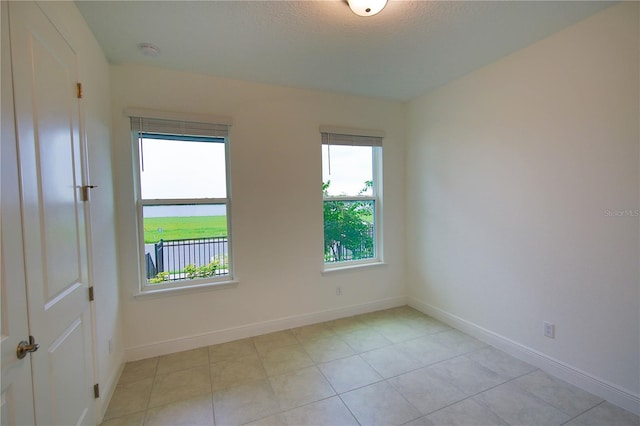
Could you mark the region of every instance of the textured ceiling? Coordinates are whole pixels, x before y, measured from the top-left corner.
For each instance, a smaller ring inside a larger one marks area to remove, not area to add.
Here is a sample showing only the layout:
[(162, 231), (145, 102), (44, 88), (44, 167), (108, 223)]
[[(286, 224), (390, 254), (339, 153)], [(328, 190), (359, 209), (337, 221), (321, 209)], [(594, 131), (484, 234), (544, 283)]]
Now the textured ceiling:
[[(138, 63), (252, 81), (398, 100), (409, 100), (494, 61), (591, 15), (613, 3), (589, 1), (468, 1), (390, 1), (384, 10), (374, 17), (363, 18), (352, 13), (344, 0), (320, 1), (75, 1), (111, 63)], [(143, 42), (156, 44), (162, 52), (154, 57), (145, 56), (136, 47)]]

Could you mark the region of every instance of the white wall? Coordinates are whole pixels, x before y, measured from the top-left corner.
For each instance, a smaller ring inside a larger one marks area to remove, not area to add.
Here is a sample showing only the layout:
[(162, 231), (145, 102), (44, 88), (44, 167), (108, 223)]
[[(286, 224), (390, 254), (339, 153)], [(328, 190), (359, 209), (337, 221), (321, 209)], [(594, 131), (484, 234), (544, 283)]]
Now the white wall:
[[(121, 315), (119, 308), (118, 270), (115, 240), (115, 218), (111, 158), (111, 124), (109, 68), (101, 49), (73, 2), (68, 1), (56, 2), (39, 2), (40, 6), (62, 35), (77, 53), (79, 78), (83, 86), (84, 97), (81, 102), (84, 119), (84, 128), (88, 142), (88, 159), (89, 181), (99, 187), (91, 192), (90, 212), (91, 242), (91, 251), (93, 258), (93, 269), (91, 277), (95, 293), (94, 309), (96, 349), (95, 357), (97, 362), (97, 380), (100, 384), (102, 397), (100, 401), (103, 414), (109, 395), (118, 377), (124, 358)], [(112, 351), (109, 350), (109, 339), (112, 339)]]
[[(399, 103), (250, 83), (195, 74), (134, 65), (111, 66), (112, 105), (114, 134), (120, 275), (124, 312), (126, 357), (131, 360), (218, 342), (369, 309), (405, 303), (404, 248), (404, 106)], [(122, 113), (126, 106), (229, 116), (234, 120), (230, 135), (231, 151), (232, 220), (238, 286), (231, 288), (174, 294), (166, 296), (134, 297), (138, 287), (136, 220), (133, 186), (132, 145), (128, 118)], [(321, 178), (321, 143), (319, 129), (321, 124), (384, 130), (387, 136), (384, 141), (384, 250), (386, 265), (321, 276), (323, 264), (323, 240)], [(336, 296), (336, 286), (342, 286), (343, 296)]]
[[(526, 349), (575, 373), (584, 375), (637, 403), (640, 392), (639, 217), (639, 28), (638, 3), (628, 2), (607, 9), (590, 18), (413, 101), (409, 104), (407, 139), (407, 243), (409, 295), (416, 305), (503, 341)], [(556, 323), (556, 339), (543, 338), (542, 321)], [(627, 211), (620, 217), (608, 216), (607, 211)]]

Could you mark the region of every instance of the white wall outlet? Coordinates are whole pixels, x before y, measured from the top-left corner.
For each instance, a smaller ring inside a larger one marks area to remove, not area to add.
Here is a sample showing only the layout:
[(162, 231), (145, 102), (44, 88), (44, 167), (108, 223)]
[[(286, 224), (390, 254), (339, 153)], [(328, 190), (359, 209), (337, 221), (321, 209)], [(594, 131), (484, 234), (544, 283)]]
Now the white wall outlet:
[(543, 322), (544, 330), (544, 336), (550, 338), (555, 338), (555, 324), (547, 322)]
[(342, 295), (342, 291), (341, 287), (336, 287), (336, 294), (337, 296), (341, 296)]

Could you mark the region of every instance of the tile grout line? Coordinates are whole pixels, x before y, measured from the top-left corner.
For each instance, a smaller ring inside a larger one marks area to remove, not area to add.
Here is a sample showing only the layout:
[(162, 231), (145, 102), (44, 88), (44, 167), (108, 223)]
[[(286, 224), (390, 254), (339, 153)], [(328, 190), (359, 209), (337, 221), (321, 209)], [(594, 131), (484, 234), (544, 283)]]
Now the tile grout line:
[(608, 401), (604, 400), (599, 403), (583, 411), (577, 415), (573, 417), (572, 417), (562, 424), (561, 426), (563, 426), (569, 423), (575, 419), (590, 411), (603, 404), (607, 402)]
[(153, 379), (151, 389), (149, 393), (145, 407), (143, 419), (143, 423), (141, 424), (145, 425), (147, 421), (149, 406), (152, 394), (155, 387), (158, 374), (158, 370), (160, 361), (160, 357), (158, 357), (154, 370)]
[(211, 368), (212, 364), (211, 359), (211, 354), (209, 349), (208, 345), (206, 350), (207, 356), (207, 372), (209, 376), (209, 383), (211, 395), (211, 406), (212, 422), (212, 426), (216, 425), (215, 424), (215, 413), (213, 385), (213, 378), (211, 374)]

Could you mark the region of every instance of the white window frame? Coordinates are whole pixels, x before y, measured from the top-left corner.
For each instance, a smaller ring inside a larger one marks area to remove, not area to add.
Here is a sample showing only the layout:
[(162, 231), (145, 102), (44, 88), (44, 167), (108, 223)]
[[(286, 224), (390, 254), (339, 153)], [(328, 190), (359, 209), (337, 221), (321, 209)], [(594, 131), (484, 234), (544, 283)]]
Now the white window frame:
[[(323, 209), (325, 201), (352, 201), (356, 202), (367, 201), (373, 201), (374, 205), (374, 256), (370, 258), (335, 262), (327, 262), (323, 260), (324, 270), (326, 272), (365, 266), (383, 264), (383, 221), (382, 217), (383, 207), (382, 194), (383, 190), (383, 149), (382, 142), (385, 135), (384, 131), (345, 128), (332, 126), (320, 126), (320, 131), (322, 138), (322, 145), (330, 145), (365, 146), (372, 147), (372, 177), (373, 183), (371, 195), (353, 196), (327, 196), (323, 195)], [(324, 228), (324, 216), (323, 218), (323, 230)]]
[[(229, 129), (231, 125), (231, 119), (224, 117), (212, 116), (197, 114), (186, 114), (133, 108), (125, 109), (125, 114), (129, 116), (131, 121), (131, 132), (133, 148), (134, 181), (137, 216), (137, 233), (139, 276), (139, 294), (147, 294), (158, 293), (180, 289), (189, 289), (230, 284), (235, 283), (233, 246), (231, 216), (231, 199)], [(227, 233), (227, 274), (218, 276), (204, 278), (188, 279), (151, 284), (147, 283), (144, 240), (144, 223), (143, 210), (145, 206), (174, 205), (211, 205), (209, 204), (225, 205), (226, 209)], [(140, 170), (140, 150), (143, 134), (159, 133), (165, 135), (175, 135), (178, 142), (183, 135), (224, 138), (225, 151), (226, 198), (146, 199), (142, 198), (142, 194)]]

